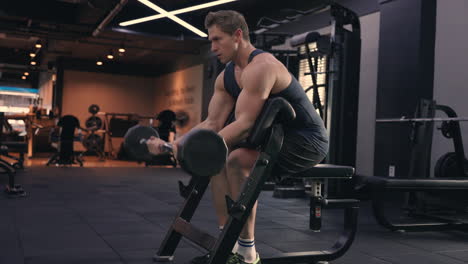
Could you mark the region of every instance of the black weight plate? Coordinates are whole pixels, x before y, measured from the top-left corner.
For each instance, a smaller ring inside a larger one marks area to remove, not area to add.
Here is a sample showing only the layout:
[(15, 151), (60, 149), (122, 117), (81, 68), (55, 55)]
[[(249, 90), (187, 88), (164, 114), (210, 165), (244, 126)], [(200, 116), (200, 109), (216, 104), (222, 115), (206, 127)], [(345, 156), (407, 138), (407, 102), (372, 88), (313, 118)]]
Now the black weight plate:
[(210, 177), (220, 172), (224, 167), (227, 157), (227, 147), (224, 139), (215, 132), (211, 130), (198, 129), (200, 130), (192, 130), (183, 137), (178, 147), (177, 155), (179, 163), (183, 169), (192, 174), (203, 177)]
[(185, 127), (189, 122), (189, 116), (186, 112), (182, 111), (178, 111), (176, 114), (176, 124), (180, 127)]
[(87, 150), (96, 151), (100, 149), (102, 145), (102, 137), (96, 134), (91, 134), (87, 136), (86, 137), (82, 143), (83, 145)]
[(93, 131), (98, 130), (102, 128), (102, 119), (97, 116), (92, 116), (88, 118), (85, 123), (86, 128), (91, 130)]
[(134, 159), (141, 161), (150, 161), (153, 155), (149, 153), (146, 143), (145, 143), (140, 140), (144, 139), (146, 140), (153, 136), (158, 138), (159, 136), (156, 130), (150, 127), (138, 125), (129, 128), (124, 137), (124, 147), (130, 154)]
[(97, 114), (98, 113), (100, 109), (98, 105), (94, 104), (90, 105), (88, 109), (89, 113), (93, 114)]
[(457, 162), (457, 157), (455, 152), (448, 152), (440, 157), (437, 161), (434, 170), (434, 175), (436, 178), (440, 178), (459, 177), (460, 175), (459, 170)]

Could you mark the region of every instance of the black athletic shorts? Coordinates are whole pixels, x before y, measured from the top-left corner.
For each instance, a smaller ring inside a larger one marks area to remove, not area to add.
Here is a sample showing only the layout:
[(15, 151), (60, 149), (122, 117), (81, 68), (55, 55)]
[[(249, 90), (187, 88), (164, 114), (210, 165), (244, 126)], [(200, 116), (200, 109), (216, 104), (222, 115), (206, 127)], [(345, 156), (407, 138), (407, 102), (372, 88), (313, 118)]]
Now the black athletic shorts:
[(287, 133), (284, 138), (282, 147), (279, 154), (277, 161), (272, 170), (272, 176), (275, 178), (280, 178), (304, 171), (318, 164), (326, 157), (328, 150), (328, 141), (313, 141), (300, 134), (294, 133)]
[[(316, 139), (317, 140), (312, 140), (298, 133), (288, 133), (286, 132), (284, 136), (283, 144), (276, 162), (271, 173), (272, 178), (280, 179), (284, 177), (304, 171), (320, 163), (326, 156), (328, 152), (328, 141)], [(251, 148), (253, 147), (241, 143), (232, 149), (243, 148)]]

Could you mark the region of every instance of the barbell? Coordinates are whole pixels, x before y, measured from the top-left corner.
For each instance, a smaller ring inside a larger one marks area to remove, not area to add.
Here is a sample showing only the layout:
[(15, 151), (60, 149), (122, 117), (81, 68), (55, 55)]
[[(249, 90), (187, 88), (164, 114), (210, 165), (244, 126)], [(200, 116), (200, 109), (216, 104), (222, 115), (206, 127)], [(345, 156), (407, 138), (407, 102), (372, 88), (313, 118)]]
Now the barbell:
[(456, 121), (468, 121), (468, 117), (463, 117), (443, 118), (410, 118), (402, 117), (400, 118), (388, 118), (376, 119), (377, 124), (378, 123), (385, 123), (404, 122), (437, 122)]
[[(177, 146), (177, 159), (182, 169), (195, 176), (210, 177), (220, 172), (224, 167), (227, 157), (227, 147), (224, 139), (215, 132), (211, 130), (201, 129), (195, 129), (186, 134), (179, 142)], [(141, 161), (150, 161), (153, 156), (149, 151), (147, 145), (148, 140), (152, 137), (159, 137), (158, 133), (154, 128), (140, 125), (136, 125), (128, 130), (124, 137), (124, 146), (132, 158)], [(173, 145), (169, 143), (165, 143), (164, 147), (166, 151), (173, 152)]]

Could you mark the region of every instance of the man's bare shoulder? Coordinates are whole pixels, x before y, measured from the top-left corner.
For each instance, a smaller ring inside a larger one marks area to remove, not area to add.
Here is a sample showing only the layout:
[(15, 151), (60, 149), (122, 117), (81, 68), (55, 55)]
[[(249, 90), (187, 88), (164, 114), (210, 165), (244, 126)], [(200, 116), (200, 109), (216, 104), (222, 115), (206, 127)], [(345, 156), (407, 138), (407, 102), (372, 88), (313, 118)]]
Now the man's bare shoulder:
[(240, 85), (243, 89), (260, 91), (269, 93), (271, 89), (274, 85), (276, 81), (279, 72), (278, 70), (279, 68), (274, 57), (270, 54), (259, 54), (245, 67), (242, 73), (240, 81)]
[(215, 83), (215, 89), (224, 89), (224, 70), (221, 73), (220, 72), (216, 78)]
[(277, 64), (279, 61), (271, 54), (266, 52), (264, 53), (263, 53), (256, 55), (248, 65), (255, 65), (259, 64), (264, 66), (266, 64)]
[(271, 73), (273, 70), (277, 70), (282, 65), (281, 62), (276, 59), (272, 54), (268, 53), (261, 53), (254, 57), (252, 61), (248, 64), (244, 70), (245, 71), (253, 71), (257, 73), (262, 72), (267, 72)]
[(218, 75), (216, 78), (216, 81), (221, 80), (221, 82), (224, 78), (224, 74), (225, 70), (223, 69)]

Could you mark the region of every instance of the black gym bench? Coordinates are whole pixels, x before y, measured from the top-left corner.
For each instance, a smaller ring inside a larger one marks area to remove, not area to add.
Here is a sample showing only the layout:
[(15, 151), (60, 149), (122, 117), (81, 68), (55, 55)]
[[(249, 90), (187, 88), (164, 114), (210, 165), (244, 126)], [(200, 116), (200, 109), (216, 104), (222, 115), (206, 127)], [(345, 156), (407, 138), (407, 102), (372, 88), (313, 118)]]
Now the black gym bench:
[(328, 199), (322, 195), (322, 190), (326, 189), (325, 182), (329, 179), (339, 179), (337, 180), (351, 179), (354, 175), (354, 168), (346, 166), (333, 165), (329, 164), (319, 164), (314, 167), (300, 173), (289, 176), (295, 178), (307, 179), (311, 183), (310, 206), (310, 213), (309, 228), (314, 231), (320, 231), (321, 227), (321, 222), (322, 208), (331, 209), (344, 209), (344, 225), (343, 230), (339, 238), (331, 248), (327, 250), (302, 252), (286, 253), (268, 258), (262, 258), (262, 263), (314, 263), (320, 261), (330, 261), (338, 258), (345, 254), (350, 247), (354, 240), (357, 229), (357, 225), (359, 206), (359, 200), (353, 199)]
[[(1, 141), (4, 137), (4, 127), (11, 127), (8, 123), (4, 113), (0, 111), (0, 167), (1, 173), (8, 175), (8, 184), (6, 185), (5, 192), (9, 197), (21, 197), (26, 195), (26, 194), (22, 187), (16, 184), (15, 181), (16, 171), (19, 169), (24, 169), (24, 156), (27, 151), (28, 143), (24, 142), (14, 141)], [(12, 152), (19, 153), (19, 157), (16, 157), (9, 154)], [(2, 158), (2, 156), (10, 159), (16, 162), (10, 162)]]
[(392, 231), (432, 231), (451, 230), (468, 231), (468, 221), (465, 222), (433, 215), (429, 216), (428, 214), (420, 215), (416, 212), (410, 214), (416, 217), (421, 216), (425, 218), (430, 218), (431, 222), (405, 223), (393, 223), (385, 216), (385, 201), (388, 193), (403, 192), (409, 193), (448, 190), (463, 190), (468, 191), (468, 179), (452, 178), (419, 178), (409, 179), (369, 176), (357, 176), (361, 181), (370, 186), (371, 191), (372, 209), (377, 222), (381, 225)]
[[(24, 169), (23, 161), (24, 163), (24, 153), (27, 152), (27, 142), (0, 142), (0, 155), (8, 157), (17, 161), (13, 163), (9, 162), (0, 157), (0, 168), (4, 174), (8, 174), (8, 183), (6, 186), (5, 193), (10, 197), (21, 197), (26, 195), (26, 194), (22, 187), (15, 183), (15, 178), (17, 169)], [(18, 152), (20, 156), (17, 158), (13, 156), (10, 156), (9, 152)]]
[[(289, 103), (281, 98), (275, 98), (267, 101), (247, 141), (250, 146), (259, 146), (259, 155), (239, 197), (236, 202), (226, 195), (226, 200), (229, 216), (228, 221), (220, 235), (216, 238), (192, 225), (190, 221), (210, 181), (210, 177), (199, 177), (193, 175), (187, 187), (179, 181), (180, 193), (186, 200), (169, 229), (154, 258), (155, 262), (171, 262), (174, 257), (174, 253), (182, 237), (184, 237), (210, 252), (210, 258), (207, 263), (212, 264), (226, 263), (232, 248), (236, 242), (253, 206), (257, 200), (264, 183), (268, 179), (282, 145), (283, 137), (283, 131), (281, 123), (295, 118), (295, 112)], [(266, 264), (277, 263), (308, 263), (333, 260), (341, 256), (348, 250), (354, 239), (356, 233), (359, 201), (352, 199), (343, 199), (335, 200), (323, 198), (321, 193), (323, 180), (329, 178), (350, 179), (354, 173), (354, 168), (345, 166), (325, 165), (321, 165), (294, 176), (312, 178), (315, 183), (315, 190), (311, 198), (311, 218), (310, 225), (313, 230), (320, 231), (321, 223), (321, 207), (345, 209), (344, 220), (344, 231), (334, 246), (327, 250), (287, 253), (268, 258), (262, 258), (262, 263)]]
[[(4, 156), (16, 161), (11, 165), (16, 169), (24, 169), (24, 156), (25, 154), (28, 150), (28, 144), (27, 142), (7, 141), (2, 141), (4, 142), (0, 142), (0, 156)], [(12, 153), (18, 153), (18, 157), (16, 157), (9, 154)]]
[[(399, 123), (406, 122), (412, 126), (411, 137), (411, 162), (407, 177), (389, 177), (356, 175), (355, 179), (359, 182), (356, 189), (365, 188), (369, 189), (374, 216), (379, 224), (393, 231), (432, 231), (451, 230), (468, 231), (468, 221), (429, 214), (417, 206), (419, 193), (433, 193), (451, 191), (468, 191), (468, 178), (466, 174), (464, 151), (459, 122), (452, 120), (458, 117), (453, 109), (444, 105), (437, 105), (435, 101), (422, 99), (415, 110), (415, 119), (383, 119), (379, 122), (390, 122)], [(441, 129), (443, 134), (451, 135), (446, 137), (453, 139), (455, 154), (450, 157), (454, 162), (447, 162), (436, 165), (434, 178), (429, 177), (430, 167), (429, 169), (434, 119), (436, 109), (447, 115), (450, 121), (443, 123)], [(392, 223), (385, 215), (385, 201), (389, 193), (406, 193), (406, 204), (408, 215), (419, 219), (419, 222), (403, 223)]]

